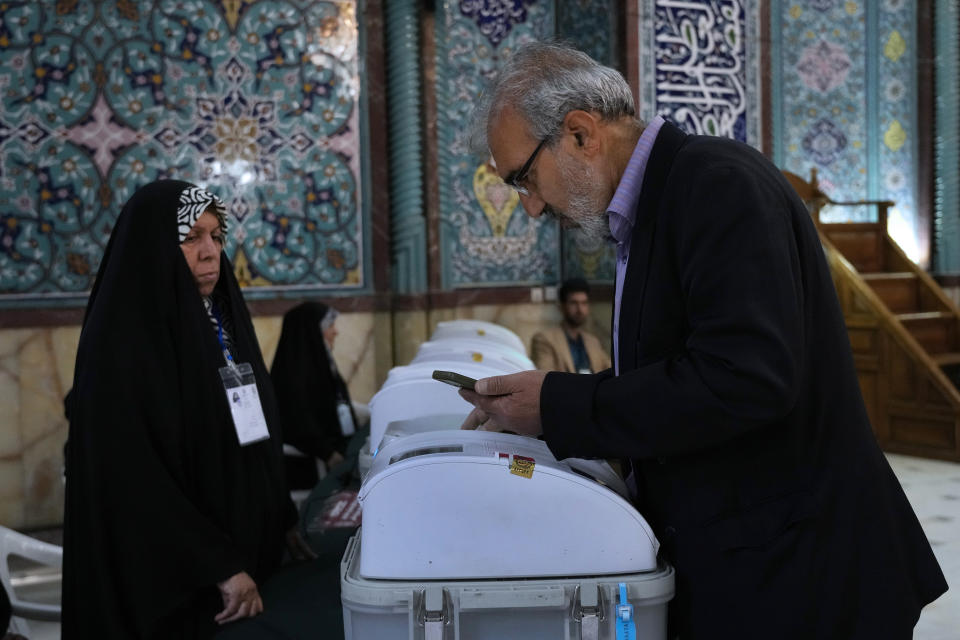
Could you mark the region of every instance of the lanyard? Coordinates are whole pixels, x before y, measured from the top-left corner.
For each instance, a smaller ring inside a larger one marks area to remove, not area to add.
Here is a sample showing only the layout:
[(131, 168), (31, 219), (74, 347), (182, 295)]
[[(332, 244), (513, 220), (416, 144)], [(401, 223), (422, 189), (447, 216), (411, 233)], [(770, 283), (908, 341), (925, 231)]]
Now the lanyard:
[(223, 337), (222, 321), (219, 310), (216, 304), (211, 299), (211, 310), (217, 324), (217, 331), (218, 341), (228, 365), (235, 368), (236, 364), (229, 350), (226, 346)]

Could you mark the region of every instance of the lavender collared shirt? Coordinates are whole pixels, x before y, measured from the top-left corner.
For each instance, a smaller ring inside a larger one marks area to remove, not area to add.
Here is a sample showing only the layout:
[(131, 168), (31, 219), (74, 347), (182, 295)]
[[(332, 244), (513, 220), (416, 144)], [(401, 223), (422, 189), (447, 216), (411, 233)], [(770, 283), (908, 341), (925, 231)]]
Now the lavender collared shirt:
[(613, 316), (613, 346), (615, 375), (619, 375), (619, 327), (621, 302), (625, 277), (629, 260), (632, 232), (636, 217), (636, 209), (639, 199), (645, 171), (655, 141), (664, 121), (662, 117), (656, 116), (644, 129), (638, 141), (613, 197), (607, 208), (611, 234), (616, 244), (616, 283)]

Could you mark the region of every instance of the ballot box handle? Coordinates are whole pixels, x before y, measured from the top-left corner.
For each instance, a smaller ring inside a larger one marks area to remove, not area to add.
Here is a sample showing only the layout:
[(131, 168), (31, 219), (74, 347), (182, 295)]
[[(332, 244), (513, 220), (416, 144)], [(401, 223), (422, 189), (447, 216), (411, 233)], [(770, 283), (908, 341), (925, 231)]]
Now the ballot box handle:
[(605, 619), (605, 610), (602, 590), (596, 582), (587, 582), (576, 586), (573, 599), (572, 618), (580, 624), (580, 640), (599, 640), (599, 631), (600, 623)]
[(416, 604), (416, 619), (419, 626), (424, 626), (424, 640), (444, 640), (444, 634), (445, 626), (450, 622), (449, 609), (449, 600), (445, 590), (438, 587), (431, 587), (420, 591)]

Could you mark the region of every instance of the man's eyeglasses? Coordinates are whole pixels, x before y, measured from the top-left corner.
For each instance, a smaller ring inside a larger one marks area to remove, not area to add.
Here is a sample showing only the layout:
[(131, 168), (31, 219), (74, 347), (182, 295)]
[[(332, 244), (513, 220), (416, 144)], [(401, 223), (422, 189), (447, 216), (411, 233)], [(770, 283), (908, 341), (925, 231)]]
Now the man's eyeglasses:
[(517, 173), (512, 176), (508, 176), (506, 183), (521, 195), (526, 196), (530, 195), (529, 190), (522, 184), (525, 181), (534, 161), (547, 140), (546, 138), (541, 140), (528, 159)]

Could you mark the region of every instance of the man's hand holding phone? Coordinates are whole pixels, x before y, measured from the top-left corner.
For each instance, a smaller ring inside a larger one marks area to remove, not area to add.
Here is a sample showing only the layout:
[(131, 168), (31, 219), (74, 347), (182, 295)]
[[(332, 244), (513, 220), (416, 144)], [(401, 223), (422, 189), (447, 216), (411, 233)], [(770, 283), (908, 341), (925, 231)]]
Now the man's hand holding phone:
[(459, 392), (462, 397), (475, 406), (460, 429), (474, 429), (496, 431), (507, 431), (533, 437), (539, 436), (542, 432), (540, 417), (540, 394), (546, 371), (530, 370), (519, 373), (485, 378), (476, 381), (472, 391), (462, 387)]
[(434, 370), (432, 375), (433, 379), (455, 386), (462, 389), (474, 390), (476, 380), (467, 376), (455, 372), (440, 370)]

